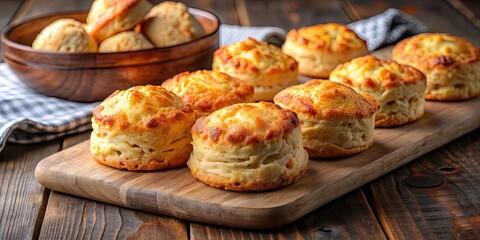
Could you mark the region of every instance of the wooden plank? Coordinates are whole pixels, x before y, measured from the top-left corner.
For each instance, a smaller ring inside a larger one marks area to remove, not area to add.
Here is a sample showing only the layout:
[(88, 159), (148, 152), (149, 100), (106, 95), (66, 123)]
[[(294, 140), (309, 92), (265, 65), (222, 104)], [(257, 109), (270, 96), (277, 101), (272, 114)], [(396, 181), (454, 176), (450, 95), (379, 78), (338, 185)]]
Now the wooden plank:
[[(445, 147), (430, 153), (409, 165), (381, 178), (370, 185), (369, 199), (384, 230), (390, 239), (478, 239), (480, 230), (479, 217), (480, 195), (478, 185), (478, 148), (478, 128), (475, 133), (468, 135), (460, 140)], [(364, 1), (350, 0), (361, 17), (367, 17), (385, 10), (389, 6), (393, 6), (415, 16), (429, 25), (431, 31), (447, 32), (459, 36), (465, 37), (478, 45), (480, 37), (480, 31), (470, 23), (446, 2), (442, 1), (383, 1)], [(407, 180), (423, 184), (429, 184), (444, 181), (441, 186), (426, 188), (417, 188), (406, 185)], [(462, 167), (450, 168), (450, 164), (457, 165), (456, 161), (462, 161)], [(390, 52), (387, 48), (380, 56), (388, 58)], [(466, 169), (467, 173), (456, 174), (457, 168)]]
[(34, 170), (37, 163), (42, 159), (58, 151), (60, 147), (59, 140), (46, 143), (38, 144), (32, 144), (27, 146), (23, 145), (8, 144), (0, 154), (0, 239), (31, 239), (36, 237), (40, 228), (44, 208), (48, 199), (49, 190), (47, 190), (38, 183), (34, 177)]
[(480, 31), (473, 24), (451, 7), (449, 3), (445, 1), (421, 1), (399, 0), (392, 1), (390, 0), (346, 0), (350, 2), (357, 15), (362, 18), (366, 18), (382, 12), (391, 7), (399, 9), (409, 14), (414, 16), (426, 24), (431, 32), (444, 32), (460, 36), (478, 44), (480, 37)]
[(337, 1), (306, 1), (284, 0), (265, 0), (261, 1), (251, 0), (242, 0), (237, 2), (237, 8), (239, 11), (240, 22), (244, 25), (259, 26), (276, 26), (281, 27), (287, 30), (316, 24), (333, 22), (344, 23), (350, 22), (348, 18)]
[(66, 149), (82, 142), (89, 139), (91, 134), (91, 131), (88, 131), (88, 132), (77, 134), (67, 137), (63, 140), (62, 145), (62, 150), (64, 150)]
[(480, 1), (476, 0), (445, 0), (447, 1), (451, 4), (453, 8), (454, 8), (462, 14), (477, 27), (480, 28)]
[[(373, 203), (374, 210), (390, 239), (480, 239), (480, 128), (473, 133), (469, 134), (455, 141), (440, 149), (426, 155), (389, 175), (382, 177), (370, 185), (371, 189), (370, 199)], [(434, 184), (428, 185), (439, 181), (441, 185)], [(423, 184), (423, 188), (417, 187)]]
[(93, 0), (68, 0), (70, 1), (62, 0), (25, 0), (23, 4), (15, 16), (13, 22), (15, 23), (19, 22), (28, 18), (32, 18), (38, 16), (44, 15), (55, 12), (62, 12), (80, 10), (88, 10), (90, 7)]
[[(43, 222), (40, 234), (40, 239), (70, 239), (81, 238), (98, 239), (102, 238), (111, 239), (123, 239), (127, 238), (136, 239), (187, 239), (187, 226), (184, 221), (177, 219), (159, 216), (152, 214), (114, 206), (107, 204), (88, 200), (52, 191), (50, 195)], [(64, 140), (62, 146), (64, 150), (90, 138), (90, 132), (87, 132), (69, 137)]]
[(133, 172), (121, 171), (101, 165), (92, 159), (89, 152), (88, 141), (47, 158), (37, 165), (36, 176), (38, 181), (51, 189), (126, 207), (139, 209), (196, 221), (243, 228), (266, 228), (282, 225), (293, 221), (324, 204), (462, 135), (479, 127), (480, 111), (477, 111), (480, 104), (480, 97), (469, 101), (449, 102), (426, 102), (426, 114), (417, 122), (396, 128), (375, 129), (375, 145), (363, 153), (333, 161), (325, 160), (311, 160), (308, 171), (300, 181), (288, 187), (273, 191), (254, 193), (238, 193), (211, 188), (195, 180), (186, 167), (158, 172)]
[(17, 10), (21, 5), (23, 1), (9, 0), (3, 0), (5, 1), (0, 1), (0, 29), (2, 29), (9, 24), (12, 19), (14, 16)]
[(84, 199), (59, 193), (52, 191), (48, 204), (42, 228), (40, 234), (40, 239), (148, 239), (187, 239), (187, 225), (181, 220), (164, 217), (142, 212)]
[[(20, 6), (22, 3), (22, 1), (10, 0), (6, 0), (4, 1), (0, 1), (0, 29), (3, 30), (10, 22), (14, 16), (17, 10)], [(0, 63), (3, 62), (3, 58), (0, 57)], [(0, 49), (0, 56), (2, 56), (2, 49)]]
[[(387, 239), (384, 234), (370, 208), (362, 191), (358, 189), (312, 212), (293, 223), (283, 227), (265, 230), (256, 230), (252, 231), (210, 226), (196, 223), (192, 223), (190, 229), (190, 239), (194, 240), (209, 239), (290, 239)], [(360, 217), (351, 217), (353, 216), (362, 216)]]

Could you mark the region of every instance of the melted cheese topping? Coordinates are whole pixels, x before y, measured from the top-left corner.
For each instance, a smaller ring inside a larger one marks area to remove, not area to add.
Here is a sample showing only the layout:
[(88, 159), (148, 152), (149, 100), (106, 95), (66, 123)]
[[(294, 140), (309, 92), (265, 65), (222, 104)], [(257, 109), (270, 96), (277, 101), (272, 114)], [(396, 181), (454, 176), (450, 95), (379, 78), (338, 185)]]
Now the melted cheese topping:
[(147, 85), (145, 86), (138, 86), (126, 90), (118, 91), (102, 102), (95, 110), (99, 112), (95, 116), (106, 118), (113, 117), (118, 122), (126, 122), (138, 125), (147, 124), (154, 117), (159, 116), (163, 116), (166, 118), (175, 118), (175, 113), (191, 108), (186, 104), (176, 95), (160, 86)]
[(299, 30), (291, 30), (287, 36), (287, 39), (311, 49), (318, 49), (334, 51), (334, 52), (341, 51), (345, 51), (351, 49), (366, 48), (365, 42), (360, 38), (352, 30), (345, 26), (340, 24), (331, 23), (329, 24), (321, 24), (313, 26), (300, 28)]
[(258, 103), (243, 103), (232, 105), (216, 111), (204, 118), (200, 118), (195, 124), (192, 129), (192, 134), (203, 139), (209, 139), (212, 143), (234, 144), (241, 143), (247, 145), (255, 145), (261, 142), (269, 141), (273, 139), (280, 139), (291, 131), (299, 126), (298, 118), (290, 111), (282, 108), (275, 104), (267, 102), (260, 102)]
[(252, 38), (250, 38), (242, 42), (238, 42), (231, 45), (222, 47), (215, 52), (215, 58), (223, 62), (223, 67), (222, 64), (214, 64), (214, 69), (223, 70), (221, 69), (228, 68), (247, 69), (247, 70), (260, 72), (281, 71), (290, 70), (297, 67), (297, 63), (292, 58), (287, 55), (283, 54), (279, 48), (264, 42), (259, 42)]
[(189, 73), (191, 72), (186, 72), (179, 74), (168, 80), (162, 83), (162, 86), (180, 96), (184, 101), (188, 103), (196, 109), (202, 112), (210, 112), (232, 104), (252, 101), (254, 92), (253, 86), (243, 82), (237, 78), (232, 77), (224, 73), (216, 71), (201, 70)]
[(462, 38), (446, 34), (434, 33), (428, 33), (424, 34), (420, 34), (402, 41), (395, 46), (392, 53), (392, 58), (398, 62), (412, 65), (423, 71), (438, 67), (448, 67), (460, 64), (472, 63), (473, 62), (480, 61), (480, 50), (470, 42)]
[(357, 93), (351, 88), (341, 84), (327, 80), (311, 80), (306, 83), (290, 87), (282, 91), (275, 96), (274, 102), (286, 107), (300, 114), (301, 113), (319, 119), (342, 118), (349, 118), (353, 117), (360, 118), (368, 117), (376, 112), (378, 108), (376, 101), (370, 96)]
[(397, 63), (393, 61), (380, 60), (372, 56), (357, 57), (351, 61), (338, 66), (330, 75), (330, 80), (346, 84), (346, 85), (363, 88), (379, 90), (398, 87), (405, 84), (414, 84), (419, 81), (425, 82), (425, 76), (420, 72), (412, 67)]

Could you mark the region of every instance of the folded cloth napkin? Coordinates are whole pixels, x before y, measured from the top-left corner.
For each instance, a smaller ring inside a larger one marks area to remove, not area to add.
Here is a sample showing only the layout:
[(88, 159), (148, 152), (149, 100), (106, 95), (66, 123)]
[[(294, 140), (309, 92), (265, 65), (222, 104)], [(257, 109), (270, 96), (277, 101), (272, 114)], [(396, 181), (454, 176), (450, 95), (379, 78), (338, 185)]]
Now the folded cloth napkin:
[[(98, 103), (79, 103), (46, 96), (37, 93), (15, 77), (6, 64), (2, 63), (0, 67), (0, 152), (4, 147), (7, 140), (16, 143), (33, 143), (45, 141), (71, 134), (86, 131), (91, 129), (90, 121), (92, 110)], [(416, 19), (395, 9), (390, 9), (385, 12), (374, 17), (349, 24), (362, 38), (366, 39), (370, 50), (375, 49), (383, 45), (390, 44), (404, 37), (425, 31), (426, 27)], [(220, 30), (220, 45), (225, 45), (244, 40), (249, 37), (264, 41), (272, 39), (283, 39), (286, 33), (283, 29), (275, 27), (245, 27), (229, 25), (221, 25)]]
[(363, 39), (367, 42), (367, 46), (370, 51), (376, 50), (381, 47), (395, 43), (401, 39), (427, 31), (427, 26), (417, 19), (396, 9), (391, 8), (380, 14), (363, 20), (362, 20), (347, 24), (353, 30)]
[(278, 27), (246, 27), (235, 25), (226, 25), (224, 24), (220, 26), (220, 44), (221, 46), (233, 44), (233, 43), (245, 40), (250, 37), (263, 41), (274, 42), (279, 39), (283, 41), (287, 32), (283, 29)]

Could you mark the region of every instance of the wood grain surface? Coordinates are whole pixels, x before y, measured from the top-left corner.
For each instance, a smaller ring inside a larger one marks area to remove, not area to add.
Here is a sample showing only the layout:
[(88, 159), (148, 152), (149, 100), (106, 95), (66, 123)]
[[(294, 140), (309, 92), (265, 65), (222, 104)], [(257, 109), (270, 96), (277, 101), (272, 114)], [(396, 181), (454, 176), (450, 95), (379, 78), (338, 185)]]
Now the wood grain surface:
[[(370, 184), (368, 194), (375, 212), (384, 228), (389, 239), (477, 239), (480, 232), (480, 187), (478, 183), (480, 179), (480, 129), (447, 145), (441, 149), (424, 155), (417, 161), (411, 163), (389, 175), (383, 176)], [(456, 151), (461, 148), (464, 151)]]
[[(308, 214), (297, 221), (288, 225), (271, 229), (255, 230), (244, 230), (213, 226), (196, 223), (190, 225), (191, 240), (209, 239), (213, 240), (218, 239), (387, 239), (376, 219), (362, 191), (358, 189), (336, 200), (321, 207)], [(361, 218), (351, 217), (353, 216), (362, 216)]]
[[(184, 221), (179, 219), (160, 216), (153, 214), (119, 207), (99, 202), (92, 201), (53, 191), (51, 191), (48, 199), (48, 203), (39, 234), (39, 239), (76, 239), (74, 238), (88, 239), (186, 239), (188, 233), (187, 229), (189, 225)], [(72, 136), (65, 139), (62, 144), (62, 149), (66, 149), (90, 138), (90, 132), (81, 134)]]
[(478, 127), (480, 123), (480, 112), (476, 110), (480, 104), (480, 98), (467, 101), (453, 102), (427, 102), (425, 115), (417, 122), (396, 128), (375, 129), (375, 145), (366, 152), (350, 157), (331, 160), (312, 160), (305, 176), (293, 185), (273, 191), (254, 193), (240, 193), (215, 189), (207, 186), (195, 180), (186, 167), (160, 172), (134, 172), (122, 171), (107, 167), (96, 162), (90, 157), (88, 141), (44, 159), (36, 166), (36, 179), (43, 185), (54, 190), (113, 204), (172, 216), (195, 221), (240, 228), (266, 228), (280, 226), (294, 221), (322, 205), (434, 149)]
[[(47, 190), (39, 197), (38, 193), (45, 189), (32, 180), (35, 166), (39, 159), (58, 151), (74, 143), (85, 138), (75, 136), (57, 141), (23, 146), (9, 143), (0, 155), (0, 239), (60, 239), (66, 236), (75, 236), (93, 239), (106, 238), (113, 236), (124, 239), (151, 239), (155, 236), (168, 236), (175, 231), (178, 238), (189, 239), (359, 239), (384, 239), (383, 231), (391, 239), (419, 239), (423, 238), (454, 239), (479, 239), (480, 228), (478, 213), (472, 206), (479, 210), (478, 188), (480, 181), (478, 177), (480, 133), (480, 127), (477, 130), (402, 167), (357, 190), (321, 207), (293, 223), (273, 230), (239, 230), (185, 221), (137, 211), (133, 214), (126, 212), (131, 210), (56, 192)], [(479, 45), (478, 17), (480, 12), (478, 0), (441, 0), (437, 1), (375, 0), (337, 0), (350, 19), (333, 20), (337, 22), (348, 22), (371, 16), (390, 7), (398, 7), (428, 23), (431, 31), (439, 31), (459, 35), (469, 33), (471, 41)], [(266, 0), (200, 0), (187, 0), (187, 5), (212, 11), (220, 17), (223, 23), (246, 25), (277, 25), (288, 30), (289, 26), (301, 26), (300, 21), (306, 25), (322, 22), (323, 15), (346, 17), (341, 8), (330, 8), (328, 12), (320, 10), (315, 14), (314, 8), (324, 1)], [(0, 4), (0, 23), (12, 22), (12, 15), (17, 22), (30, 17), (61, 11), (88, 9), (93, 0), (2, 0)], [(411, 176), (425, 174), (443, 178), (443, 174), (454, 180), (447, 183), (450, 187), (414, 188), (406, 185), (405, 180)], [(69, 209), (85, 210), (81, 216), (64, 214)], [(281, 2), (285, 6), (298, 6), (294, 8), (278, 8), (274, 2)], [(180, 221), (186, 224), (157, 223), (164, 220)], [(462, 2), (467, 8), (452, 7), (452, 2)], [(370, 208), (374, 211), (376, 220), (371, 218), (372, 214), (364, 215)], [(285, 23), (280, 17), (292, 19), (291, 23)], [(266, 12), (256, 11), (256, 8), (263, 8)], [(443, 198), (444, 194), (457, 197)], [(478, 28), (471, 28), (476, 22)], [(130, 223), (135, 227), (125, 227)], [(368, 201), (364, 201), (364, 192)], [(38, 230), (42, 229), (39, 237)]]
[(50, 190), (46, 189), (35, 180), (33, 172), (36, 165), (40, 160), (60, 150), (58, 140), (47, 144), (30, 146), (14, 145), (8, 146), (5, 150), (0, 153), (0, 239), (30, 239), (36, 236), (42, 224), (43, 214), (47, 203)]

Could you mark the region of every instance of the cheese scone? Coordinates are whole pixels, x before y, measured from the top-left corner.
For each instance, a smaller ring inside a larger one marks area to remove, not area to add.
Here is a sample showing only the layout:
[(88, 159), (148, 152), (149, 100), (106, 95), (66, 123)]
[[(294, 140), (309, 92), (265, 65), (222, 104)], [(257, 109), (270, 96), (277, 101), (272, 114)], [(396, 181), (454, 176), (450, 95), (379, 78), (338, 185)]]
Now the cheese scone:
[(114, 35), (106, 39), (100, 44), (99, 48), (99, 52), (113, 52), (132, 51), (150, 49), (155, 47), (143, 34), (132, 31), (126, 31)]
[(252, 102), (253, 98), (254, 90), (253, 86), (242, 81), (237, 78), (232, 77), (222, 72), (206, 70), (199, 70), (194, 72), (185, 72), (178, 74), (172, 78), (167, 80), (162, 83), (163, 87), (173, 92), (194, 108), (197, 118), (208, 115), (214, 111), (233, 104), (239, 103)]
[(116, 168), (134, 171), (145, 170), (161, 170), (180, 166), (186, 163), (192, 150), (190, 130), (195, 121), (194, 110), (173, 93), (160, 86), (147, 85), (133, 87), (127, 90), (117, 91), (111, 95), (93, 110), (92, 126), (93, 130), (91, 137), (90, 150), (94, 159), (103, 164)]
[(232, 105), (216, 111), (206, 117), (198, 119), (192, 129), (193, 143), (193, 151), (187, 164), (193, 176), (204, 183), (220, 189), (240, 191), (253, 191), (266, 190), (289, 185), (301, 178), (306, 171), (308, 163), (308, 156), (302, 145), (302, 138), (298, 119), (294, 113), (275, 104), (268, 102), (260, 102), (258, 103), (243, 103)]
[(375, 126), (386, 127), (402, 125), (416, 120), (423, 116), (425, 105), (424, 95), (426, 82), (424, 74), (412, 67), (392, 61), (380, 60), (372, 56), (365, 56), (356, 58), (349, 62), (344, 63), (338, 66), (331, 73), (329, 79), (349, 86), (353, 88), (358, 92), (364, 92), (372, 95), (380, 106), (375, 118)]
[(134, 26), (142, 20), (145, 15), (149, 12), (153, 5), (148, 0), (95, 0), (92, 5), (86, 20), (87, 25), (86, 28), (87, 32), (99, 43), (105, 39), (117, 33), (124, 31), (133, 29)]
[(344, 25), (333, 23), (321, 24), (292, 30), (287, 34), (285, 42), (281, 50), (292, 57), (298, 62), (300, 74), (318, 78), (328, 78), (329, 74), (337, 65), (350, 60), (356, 57), (368, 54), (368, 50), (365, 41), (360, 38), (356, 33)]
[(441, 101), (454, 100), (463, 100), (473, 98), (480, 95), (480, 50), (472, 43), (462, 38), (446, 34), (438, 33), (424, 33), (405, 39), (400, 42), (393, 48), (392, 57), (397, 62), (415, 67), (426, 75), (427, 83), (425, 97), (428, 100), (437, 100)]
[(152, 8), (149, 13), (145, 16), (144, 20), (135, 27), (135, 31), (141, 32), (151, 40), (156, 47), (164, 47), (188, 42), (201, 36), (205, 35), (205, 31), (203, 27), (193, 15), (189, 13), (186, 5), (179, 2), (175, 2), (165, 1)]
[(220, 71), (240, 79), (254, 86), (255, 90), (254, 97), (254, 101), (271, 101), (276, 93), (287, 87), (298, 83), (298, 64), (294, 59), (287, 55), (283, 54), (279, 48), (273, 45), (264, 42), (260, 42), (252, 38), (250, 38), (244, 41), (235, 43), (228, 46), (223, 46), (214, 52), (213, 66), (213, 70)]
[(274, 102), (284, 108), (289, 109), (295, 112), (300, 120), (300, 124), (304, 142), (304, 147), (307, 151), (310, 157), (334, 157), (350, 155), (364, 151), (372, 146), (373, 142), (373, 135), (375, 124), (375, 114), (378, 109), (378, 105), (374, 98), (364, 93), (358, 93), (351, 88), (345, 85), (331, 81), (314, 79), (303, 84), (292, 86), (280, 92), (274, 98)]
[(33, 49), (48, 51), (65, 52), (97, 52), (97, 43), (85, 30), (83, 24), (73, 19), (59, 19), (45, 27), (37, 36), (32, 45)]

